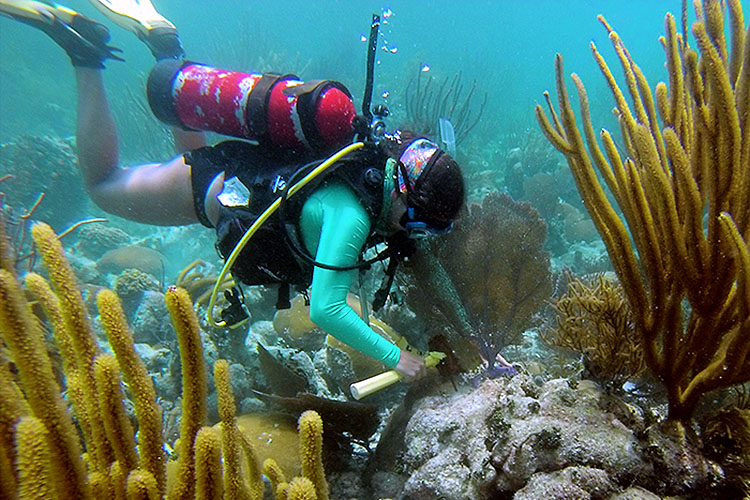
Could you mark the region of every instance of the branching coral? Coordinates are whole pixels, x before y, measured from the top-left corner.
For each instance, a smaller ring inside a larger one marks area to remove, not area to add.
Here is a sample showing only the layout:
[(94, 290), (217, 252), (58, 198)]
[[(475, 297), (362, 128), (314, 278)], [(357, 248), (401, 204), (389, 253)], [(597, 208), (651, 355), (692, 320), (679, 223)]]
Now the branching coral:
[(428, 323), (431, 334), (445, 333), (455, 346), (458, 338), (473, 339), (480, 349), (492, 372), (496, 356), (504, 346), (519, 342), (522, 332), (530, 325), (532, 317), (549, 297), (550, 288), (549, 254), (542, 249), (546, 234), (546, 225), (537, 212), (527, 204), (514, 202), (509, 196), (493, 193), (486, 196), (481, 205), (473, 204), (449, 235), (430, 243), (429, 247), (412, 258), (408, 269), (411, 277), (406, 287), (406, 303)]
[(592, 377), (605, 383), (614, 388), (619, 388), (627, 380), (641, 375), (645, 369), (642, 347), (635, 331), (632, 314), (621, 286), (613, 275), (597, 274), (584, 279), (575, 279), (568, 284), (567, 292), (553, 304), (557, 314), (557, 326), (544, 334), (543, 339), (550, 345), (567, 348), (583, 354), (586, 367)]
[[(595, 45), (591, 44), (592, 53), (614, 96), (626, 155), (620, 154), (609, 131), (600, 132), (603, 151), (597, 141), (591, 120), (585, 87), (576, 74), (572, 75), (580, 99), (583, 136), (579, 130), (565, 83), (561, 55), (555, 59), (559, 114), (554, 110), (549, 95), (545, 94), (551, 120), (540, 105), (535, 114), (548, 140), (565, 155), (585, 204), (606, 246), (631, 307), (647, 365), (667, 389), (670, 419), (683, 420), (691, 416), (702, 394), (750, 380), (750, 252), (747, 241), (750, 225), (750, 44), (739, 0), (694, 0), (698, 21), (691, 27), (701, 55), (689, 46), (685, 34), (678, 34), (673, 15), (667, 14), (665, 22), (666, 35), (662, 38), (670, 84), (659, 83), (652, 94), (648, 82), (619, 37), (602, 18), (625, 75), (626, 91), (621, 89)], [(597, 169), (624, 215), (621, 219), (604, 193)], [(728, 10), (729, 47), (725, 35), (725, 6)], [(683, 1), (683, 27), (687, 26), (685, 5)]]
[[(218, 274), (206, 276), (201, 270), (207, 266), (205, 262), (201, 260), (196, 260), (181, 271), (176, 282), (176, 286), (187, 290), (196, 308), (206, 306), (218, 278)], [(222, 292), (232, 289), (236, 284), (230, 275), (226, 275), (219, 287), (217, 293), (220, 301), (224, 301)]]
[[(68, 395), (74, 404), (77, 421), (81, 429), (84, 447), (54, 377), (42, 333), (16, 278), (6, 270), (0, 270), (0, 336), (7, 345), (18, 370), (17, 378), (7, 369), (0, 370), (0, 477), (3, 497), (92, 499), (97, 498), (160, 500), (167, 499), (161, 418), (152, 383), (142, 363), (137, 357), (118, 297), (111, 291), (101, 291), (98, 300), (102, 320), (116, 358), (100, 353), (84, 311), (77, 309), (80, 295), (56, 236), (47, 225), (34, 228), (35, 240), (53, 279), (63, 321), (55, 322), (73, 337), (73, 353), (78, 361), (65, 363)], [(183, 368), (183, 424), (177, 477), (168, 498), (216, 498), (221, 489), (222, 477), (241, 478), (240, 460), (227, 460), (227, 448), (234, 448), (233, 455), (237, 453), (234, 405), (226, 362), (218, 361), (216, 385), (219, 391), (224, 439), (235, 440), (235, 445), (223, 447), (215, 429), (205, 427), (206, 383), (198, 325), (188, 293), (172, 287), (165, 296), (178, 334)], [(254, 487), (236, 489), (236, 499), (261, 500), (263, 492), (258, 465), (249, 442), (240, 437), (254, 480)], [(128, 384), (135, 408), (138, 426), (138, 452), (136, 456), (134, 433), (125, 415), (120, 370)], [(93, 449), (106, 447), (112, 452), (107, 460), (102, 453), (95, 457)], [(302, 443), (316, 443), (320, 436), (314, 430)], [(36, 294), (41, 297), (50, 294), (35, 282)], [(308, 455), (312, 463), (320, 464), (321, 457)], [(315, 485), (326, 480), (318, 473)], [(99, 433), (95, 438), (92, 428), (100, 425)], [(82, 356), (83, 351), (95, 354), (92, 358)], [(32, 283), (43, 279), (36, 276), (27, 281)]]
[(455, 131), (456, 144), (462, 142), (477, 124), (481, 117), (489, 95), (485, 92), (480, 105), (475, 105), (474, 96), (477, 81), (473, 81), (467, 91), (460, 72), (452, 77), (446, 77), (440, 82), (433, 75), (426, 76), (421, 65), (416, 76), (409, 80), (404, 95), (408, 127), (431, 136), (436, 136), (438, 131), (439, 118), (445, 118), (451, 121)]
[[(92, 499), (91, 490), (85, 479), (85, 469), (80, 457), (81, 451), (72, 419), (66, 409), (53, 374), (51, 364), (44, 345), (41, 332), (36, 324), (30, 317), (20, 287), (14, 278), (6, 270), (0, 270), (0, 334), (12, 353), (19, 371), (20, 382), (25, 392), (26, 402), (35, 416), (44, 422), (49, 436), (47, 440), (54, 469), (51, 474), (57, 484), (56, 488), (61, 498), (71, 498)], [(5, 428), (3, 433), (15, 432)], [(14, 452), (6, 449), (6, 456)]]

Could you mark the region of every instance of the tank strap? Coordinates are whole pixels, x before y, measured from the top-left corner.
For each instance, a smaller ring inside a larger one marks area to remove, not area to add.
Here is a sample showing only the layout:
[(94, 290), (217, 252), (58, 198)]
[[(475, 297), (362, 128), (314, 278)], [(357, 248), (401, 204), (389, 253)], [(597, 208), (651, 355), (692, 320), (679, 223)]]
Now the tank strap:
[(282, 75), (273, 73), (266, 73), (254, 84), (248, 96), (246, 107), (246, 121), (252, 137), (261, 144), (268, 144), (268, 136), (267, 115), (268, 105), (273, 88), (278, 82), (287, 80), (298, 79), (297, 75), (289, 74)]
[(352, 97), (350, 92), (344, 85), (339, 82), (331, 80), (313, 80), (284, 89), (284, 94), (291, 97), (297, 97), (297, 102), (296, 109), (305, 139), (313, 150), (319, 150), (326, 146), (320, 134), (316, 121), (317, 107), (318, 102), (322, 93), (332, 88), (335, 88), (341, 91), (350, 98)]

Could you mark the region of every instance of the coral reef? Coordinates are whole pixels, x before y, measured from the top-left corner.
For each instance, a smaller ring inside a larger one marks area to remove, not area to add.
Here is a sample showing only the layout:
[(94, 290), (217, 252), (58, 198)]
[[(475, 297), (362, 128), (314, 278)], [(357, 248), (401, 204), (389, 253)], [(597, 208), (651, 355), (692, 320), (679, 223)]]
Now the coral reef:
[(165, 275), (166, 257), (159, 252), (150, 248), (137, 245), (131, 245), (129, 246), (116, 248), (107, 252), (100, 257), (97, 262), (97, 268), (101, 273), (119, 274), (125, 270), (134, 268), (144, 273), (152, 275), (163, 283), (165, 279)]
[(727, 474), (727, 478), (736, 488), (736, 495), (747, 497), (750, 493), (750, 409), (739, 406), (724, 409), (715, 414), (708, 417), (701, 424), (701, 436), (706, 454), (721, 464)]
[(589, 376), (609, 387), (616, 390), (626, 381), (642, 375), (645, 370), (642, 347), (635, 331), (632, 314), (621, 286), (613, 274), (597, 274), (570, 281), (566, 292), (552, 304), (556, 312), (556, 327), (548, 330), (541, 335), (547, 344), (572, 350), (584, 356), (584, 364)]
[(130, 237), (126, 232), (121, 229), (107, 226), (102, 224), (89, 224), (82, 228), (78, 234), (77, 247), (83, 255), (90, 259), (95, 260), (101, 258), (106, 252), (130, 244)]
[(44, 194), (44, 198), (35, 212), (37, 217), (48, 221), (55, 226), (64, 226), (78, 219), (88, 206), (88, 199), (77, 168), (77, 161), (72, 141), (45, 137), (20, 136), (8, 143), (0, 144), (0, 177), (10, 176), (4, 183), (5, 195), (8, 204), (19, 209), (29, 209), (37, 203), (40, 194)]
[(703, 454), (691, 430), (674, 421), (672, 427), (653, 425), (654, 417), (639, 407), (620, 401), (618, 406), (594, 381), (559, 379), (537, 382), (530, 375), (520, 374), (514, 377), (485, 380), (475, 389), (464, 386), (449, 394), (443, 384), (421, 385), (421, 397), (414, 402), (412, 411), (402, 425), (403, 433), (385, 432), (377, 448), (386, 452), (371, 475), (380, 482), (403, 483), (401, 489), (387, 492), (394, 497), (420, 499), (475, 500), (491, 498), (597, 498), (611, 500), (626, 498), (739, 498), (731, 495), (722, 468)]
[(127, 268), (115, 278), (114, 290), (124, 303), (131, 305), (136, 307), (144, 291), (159, 291), (160, 287), (159, 283), (152, 275), (134, 268)]
[[(601, 130), (601, 149), (592, 126), (587, 95), (580, 77), (572, 75), (580, 100), (583, 135), (579, 129), (565, 83), (562, 56), (555, 60), (559, 113), (554, 109), (549, 94), (545, 93), (548, 111), (537, 105), (536, 116), (548, 140), (565, 155), (583, 200), (603, 240), (630, 305), (648, 368), (667, 389), (670, 419), (689, 420), (702, 394), (750, 380), (750, 251), (746, 238), (750, 229), (750, 135), (747, 128), (750, 109), (750, 56), (740, 0), (692, 2), (698, 19), (691, 28), (700, 52), (690, 47), (687, 37), (687, 4), (683, 2), (683, 34), (678, 34), (674, 16), (667, 14), (663, 39), (669, 83), (658, 83), (653, 94), (645, 77), (618, 35), (600, 16), (623, 68), (627, 90), (620, 88), (601, 54), (592, 42), (592, 53), (614, 96), (624, 151), (621, 155), (609, 131)], [(597, 170), (623, 214), (619, 216), (606, 195)]]
[(424, 252), (418, 252), (404, 268), (410, 277), (403, 287), (407, 305), (425, 322), (430, 336), (444, 334), (452, 345), (458, 345), (458, 339), (471, 339), (478, 346), (492, 373), (498, 352), (505, 346), (519, 342), (522, 332), (531, 325), (532, 317), (548, 298), (551, 290), (549, 254), (542, 249), (546, 234), (546, 225), (535, 210), (527, 204), (514, 202), (509, 196), (495, 192), (486, 196), (481, 205), (475, 204), (469, 208), (469, 213), (460, 218), (452, 232), (444, 237), (428, 243)]

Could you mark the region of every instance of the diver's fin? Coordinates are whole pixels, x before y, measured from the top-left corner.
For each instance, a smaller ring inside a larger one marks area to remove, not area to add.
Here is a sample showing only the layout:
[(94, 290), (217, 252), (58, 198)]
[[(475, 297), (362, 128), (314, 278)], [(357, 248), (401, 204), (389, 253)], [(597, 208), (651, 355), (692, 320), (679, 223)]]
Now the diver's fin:
[(119, 26), (134, 33), (147, 44), (149, 48), (158, 60), (166, 58), (180, 58), (184, 53), (178, 37), (177, 29), (174, 24), (157, 12), (150, 0), (89, 0), (93, 5), (113, 22)]
[(0, 14), (27, 24), (43, 31), (67, 52), (73, 64), (80, 67), (103, 68), (103, 61), (108, 59), (124, 60), (115, 53), (122, 51), (118, 48), (107, 45), (110, 38), (109, 31), (105, 26), (61, 5), (31, 0), (0, 0)]
[(19, 20), (23, 19), (33, 21), (52, 23), (52, 18), (56, 17), (66, 24), (71, 22), (76, 12), (59, 5), (53, 5), (33, 0), (0, 0), (0, 14)]

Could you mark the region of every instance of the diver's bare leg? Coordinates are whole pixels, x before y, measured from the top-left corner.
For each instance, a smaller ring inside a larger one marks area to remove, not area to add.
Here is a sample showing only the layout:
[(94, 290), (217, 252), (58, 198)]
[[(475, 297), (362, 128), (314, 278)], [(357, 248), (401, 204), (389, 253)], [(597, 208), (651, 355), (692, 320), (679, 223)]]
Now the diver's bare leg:
[[(78, 112), (77, 145), (80, 167), (86, 187), (92, 187), (110, 179), (119, 166), (119, 144), (117, 131), (105, 93), (101, 70), (79, 67), (75, 68), (78, 91)], [(176, 153), (183, 153), (206, 145), (205, 133), (200, 132), (187, 131), (172, 127)]]
[(174, 127), (171, 129), (174, 140), (176, 153), (184, 153), (191, 150), (206, 146), (206, 141), (205, 134), (202, 132), (187, 131)]
[(119, 144), (117, 131), (105, 93), (101, 70), (76, 66), (75, 71), (77, 83), (78, 100), (77, 109), (78, 114), (76, 143), (78, 152), (79, 165), (85, 185), (89, 191), (96, 186), (108, 180), (114, 176), (119, 166)]

